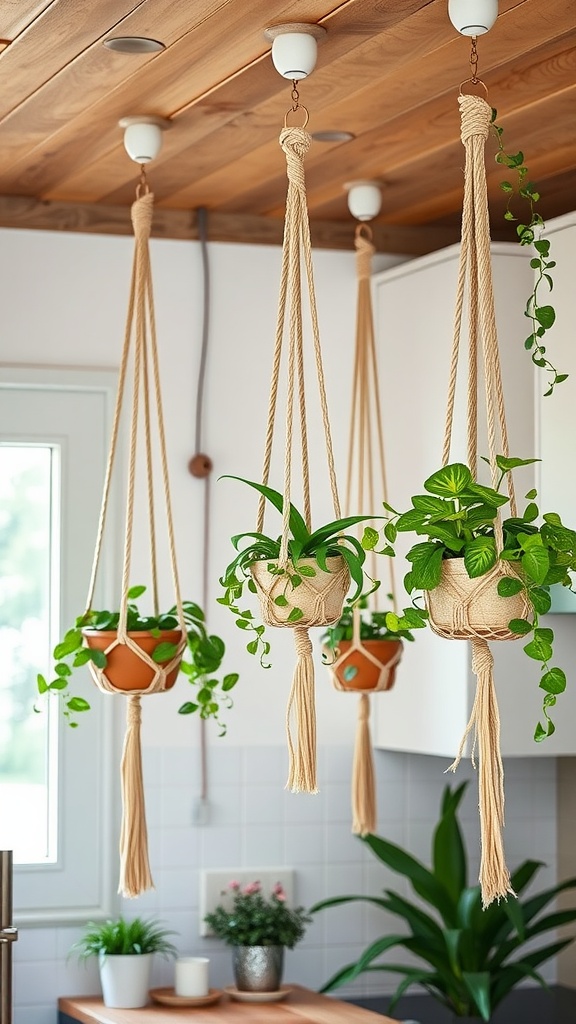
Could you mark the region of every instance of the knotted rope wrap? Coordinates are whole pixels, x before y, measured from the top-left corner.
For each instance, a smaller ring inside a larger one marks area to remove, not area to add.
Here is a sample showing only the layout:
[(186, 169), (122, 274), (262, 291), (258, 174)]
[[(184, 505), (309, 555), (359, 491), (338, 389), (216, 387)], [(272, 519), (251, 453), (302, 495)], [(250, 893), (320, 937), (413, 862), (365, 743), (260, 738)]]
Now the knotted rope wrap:
[[(288, 351), (282, 532), (278, 566), (284, 572), (294, 570), (289, 557), (289, 521), (292, 469), (295, 393), (298, 401), (302, 476), (303, 514), (307, 527), (311, 529), (310, 477), (305, 392), (302, 303), (302, 259), (308, 292), (316, 373), (322, 418), (329, 478), (335, 519), (341, 518), (325, 386), (313, 276), (312, 256), (303, 161), (311, 143), (311, 137), (303, 128), (284, 126), (279, 140), (286, 157), (288, 182), (277, 324), (271, 381), (262, 480), (265, 485), (269, 480), (285, 324), (288, 318)], [(314, 665), (308, 627), (332, 624), (340, 618), (344, 598), (350, 586), (350, 577), (345, 561), (338, 556), (333, 572), (324, 573), (315, 566), (316, 577), (306, 578), (293, 594), (283, 575), (273, 575), (270, 584), (261, 582), (270, 562), (258, 563), (251, 567), (261, 601), (263, 616), (274, 625), (289, 626), (294, 632), (297, 659), (286, 714), (289, 767), (287, 787), (294, 791), (317, 793), (315, 695)], [(305, 613), (297, 623), (285, 622), (291, 607), (280, 609), (270, 596), (279, 581), (286, 599)], [(265, 502), (261, 497), (258, 508), (256, 531), (262, 533), (264, 524)], [(333, 605), (328, 594), (321, 597), (319, 591), (327, 586), (337, 598)], [(297, 738), (293, 739), (293, 723)]]
[[(95, 682), (103, 691), (116, 693), (128, 691), (127, 724), (121, 766), (123, 812), (120, 845), (120, 871), (119, 892), (128, 897), (135, 897), (153, 886), (149, 864), (140, 739), (141, 709), (139, 695), (162, 692), (173, 685), (186, 644), (187, 635), (177, 570), (160, 382), (149, 248), (154, 196), (148, 192), (135, 200), (131, 210), (135, 239), (135, 246), (125, 334), (110, 445), (95, 550), (86, 606), (87, 611), (91, 609), (101, 553), (131, 348), (134, 341), (132, 409), (131, 413), (122, 582), (117, 636), (104, 648), (109, 663), (105, 669), (99, 669), (90, 661), (89, 666)], [(176, 655), (167, 662), (158, 665), (137, 641), (147, 634), (127, 632), (128, 595), (133, 535), (136, 467), (141, 399), (143, 408), (145, 456), (147, 479), (153, 613), (159, 615), (151, 410), (150, 405), (150, 374), (155, 401), (158, 440), (165, 505), (169, 553), (179, 630)], [(115, 656), (121, 648), (127, 648), (132, 658), (146, 667), (149, 681), (140, 687), (127, 684), (126, 689), (111, 679)], [(91, 647), (91, 641), (87, 636), (84, 641)]]
[[(477, 748), (479, 759), (479, 802), (482, 852), (480, 874), (483, 906), (513, 893), (503, 849), (504, 801), (503, 765), (500, 750), (500, 724), (493, 674), (493, 659), (487, 641), (517, 639), (507, 626), (512, 617), (526, 617), (529, 607), (522, 595), (512, 598), (500, 598), (496, 590), (499, 577), (513, 572), (506, 563), (498, 562), (490, 573), (470, 581), (460, 559), (444, 561), (442, 583), (426, 595), (431, 627), (444, 637), (472, 640), (472, 667), (477, 679), (476, 696), (469, 721), (456, 758), (449, 770), (455, 771), (461, 759), (469, 733), (474, 732), (472, 760)], [(498, 433), (503, 456), (509, 455), (493, 295), (488, 208), (484, 151), (491, 120), (491, 108), (480, 96), (460, 95), (461, 135), (466, 153), (461, 245), (443, 456), (443, 466), (449, 462), (465, 286), (468, 282), (469, 332), (469, 371), (467, 401), (467, 442), (469, 468), (475, 478), (477, 470), (478, 337), (481, 336), (487, 423), (488, 452), (493, 487), (497, 487), (499, 473), (496, 462)], [(497, 555), (503, 550), (503, 530), (499, 509), (494, 524)], [(511, 516), (517, 515), (511, 474), (506, 474)]]
[[(346, 514), (353, 512), (359, 514), (366, 508), (376, 508), (376, 473), (379, 469), (379, 500), (388, 501), (381, 408), (371, 292), (372, 259), (375, 250), (370, 229), (366, 224), (358, 224), (355, 235), (357, 283), (356, 331), (346, 490)], [(353, 679), (347, 687), (345, 666), (357, 668), (358, 677), (368, 669), (372, 678), (376, 672), (376, 685), (367, 686), (359, 701), (352, 776), (352, 833), (363, 835), (376, 832), (376, 801), (372, 744), (369, 725), (370, 703), (366, 693), (387, 690), (393, 685), (396, 667), (403, 654), (402, 642), (386, 643), (386, 661), (379, 659), (362, 640), (360, 635), (361, 613), (357, 607), (353, 613), (353, 635), (351, 644), (335, 652), (335, 660), (328, 665), (336, 689), (362, 693), (361, 680)], [(389, 558), (389, 590), (394, 612), (397, 608), (393, 563)], [(375, 553), (370, 553), (372, 576), (376, 576)], [(378, 609), (378, 593), (370, 597), (374, 609)], [(354, 471), (357, 478), (353, 487)]]

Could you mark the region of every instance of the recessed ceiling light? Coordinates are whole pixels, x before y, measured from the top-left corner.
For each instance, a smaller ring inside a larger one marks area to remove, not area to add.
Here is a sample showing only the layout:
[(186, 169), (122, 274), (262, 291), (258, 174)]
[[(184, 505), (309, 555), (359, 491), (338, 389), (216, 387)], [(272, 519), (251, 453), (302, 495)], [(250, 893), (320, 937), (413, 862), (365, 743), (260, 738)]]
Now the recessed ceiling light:
[(105, 40), (103, 45), (114, 51), (129, 54), (143, 54), (157, 52), (161, 51), (165, 49), (165, 44), (158, 40), (144, 37), (111, 37)]
[(353, 133), (341, 130), (325, 130), (323, 131), (317, 131), (312, 133), (312, 137), (315, 141), (322, 142), (345, 142), (353, 140), (355, 136)]

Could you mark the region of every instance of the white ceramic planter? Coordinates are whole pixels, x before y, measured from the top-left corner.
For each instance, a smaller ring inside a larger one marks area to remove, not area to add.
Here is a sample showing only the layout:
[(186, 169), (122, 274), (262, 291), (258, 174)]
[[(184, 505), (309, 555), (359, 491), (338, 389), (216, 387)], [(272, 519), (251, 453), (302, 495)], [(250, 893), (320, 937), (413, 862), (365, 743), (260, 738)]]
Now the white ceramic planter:
[(104, 1004), (111, 1008), (139, 1008), (147, 1005), (149, 998), (150, 979), (153, 954), (116, 955), (109, 955), (101, 954), (99, 959), (100, 975)]

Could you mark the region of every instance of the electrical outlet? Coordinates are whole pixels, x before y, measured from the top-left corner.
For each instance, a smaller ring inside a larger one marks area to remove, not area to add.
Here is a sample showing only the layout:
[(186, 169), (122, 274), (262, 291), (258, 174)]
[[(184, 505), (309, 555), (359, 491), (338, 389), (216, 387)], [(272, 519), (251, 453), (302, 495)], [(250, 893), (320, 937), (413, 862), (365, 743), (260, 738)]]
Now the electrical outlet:
[(233, 880), (239, 882), (243, 886), (255, 881), (259, 881), (265, 893), (270, 893), (276, 883), (281, 883), (286, 894), (288, 904), (295, 905), (295, 889), (294, 870), (289, 868), (267, 868), (239, 868), (208, 870), (201, 871), (200, 886), (200, 905), (199, 909), (200, 925), (199, 935), (206, 937), (214, 934), (204, 920), (205, 915), (214, 911), (219, 903), (232, 910), (233, 895), (228, 888), (229, 882)]

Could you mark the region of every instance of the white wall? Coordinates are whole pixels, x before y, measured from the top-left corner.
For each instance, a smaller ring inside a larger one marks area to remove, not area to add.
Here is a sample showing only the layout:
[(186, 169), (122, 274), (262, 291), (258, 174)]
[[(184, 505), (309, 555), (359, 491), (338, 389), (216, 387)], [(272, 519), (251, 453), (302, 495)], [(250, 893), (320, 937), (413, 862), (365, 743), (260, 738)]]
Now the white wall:
[[(157, 889), (125, 907), (130, 913), (154, 912), (179, 932), (182, 951), (208, 951), (213, 963), (212, 985), (230, 983), (229, 951), (198, 937), (198, 871), (203, 867), (263, 866), (283, 863), (296, 869), (297, 897), (306, 904), (341, 891), (373, 891), (393, 880), (367, 857), (360, 841), (350, 835), (349, 784), (355, 712), (346, 697), (334, 692), (318, 664), (319, 796), (286, 794), (285, 706), (293, 665), (290, 637), (273, 635), (273, 668), (266, 673), (243, 651), (244, 640), (227, 612), (211, 602), (211, 625), (228, 640), (230, 666), (242, 672), (224, 740), (208, 729), (210, 818), (205, 826), (192, 825), (192, 811), (200, 787), (199, 722), (177, 717), (176, 708), (187, 695), (184, 678), (173, 693), (145, 701), (143, 738), (152, 866)], [(225, 472), (259, 479), (276, 311), (280, 252), (274, 248), (210, 245), (213, 280), (212, 323), (207, 373), (205, 447), (215, 464), (212, 500), (210, 563), (211, 599), (217, 595), (217, 581), (230, 555), (229, 535), (254, 528), (256, 502), (242, 485), (215, 479)], [(1, 360), (13, 364), (108, 367), (117, 365), (122, 342), (132, 247), (130, 239), (3, 230), (0, 234), (0, 298), (3, 317)], [(194, 406), (201, 333), (201, 264), (198, 244), (155, 240), (152, 253), (173, 503), (182, 587), (186, 597), (198, 598), (201, 587), (201, 531), (202, 485), (187, 474), (187, 463), (193, 452)], [(356, 286), (353, 254), (318, 252), (314, 256), (327, 385), (337, 463), (342, 487), (348, 429)], [(54, 1024), (56, 996), (99, 991), (95, 971), (77, 968), (65, 958), (79, 931), (69, 928), (24, 929), (15, 950), (15, 1024)], [(379, 831), (425, 858), (445, 779), (443, 759), (379, 752), (376, 756), (380, 808)], [(510, 767), (507, 780), (507, 839), (510, 863), (534, 855), (550, 864), (539, 880), (543, 884), (555, 880), (555, 762), (519, 760)], [(374, 913), (353, 909), (328, 912), (316, 921), (301, 946), (288, 958), (287, 979), (317, 987), (387, 926)], [(315, 429), (312, 482), (316, 522), (331, 514), (323, 498), (324, 464)], [(478, 833), (475, 791), (471, 785), (464, 815), (473, 864), (477, 868)], [(357, 993), (392, 990), (392, 979), (357, 983)], [(140, 539), (132, 582), (144, 582), (145, 542)], [(170, 967), (159, 961), (154, 984), (170, 984)]]

